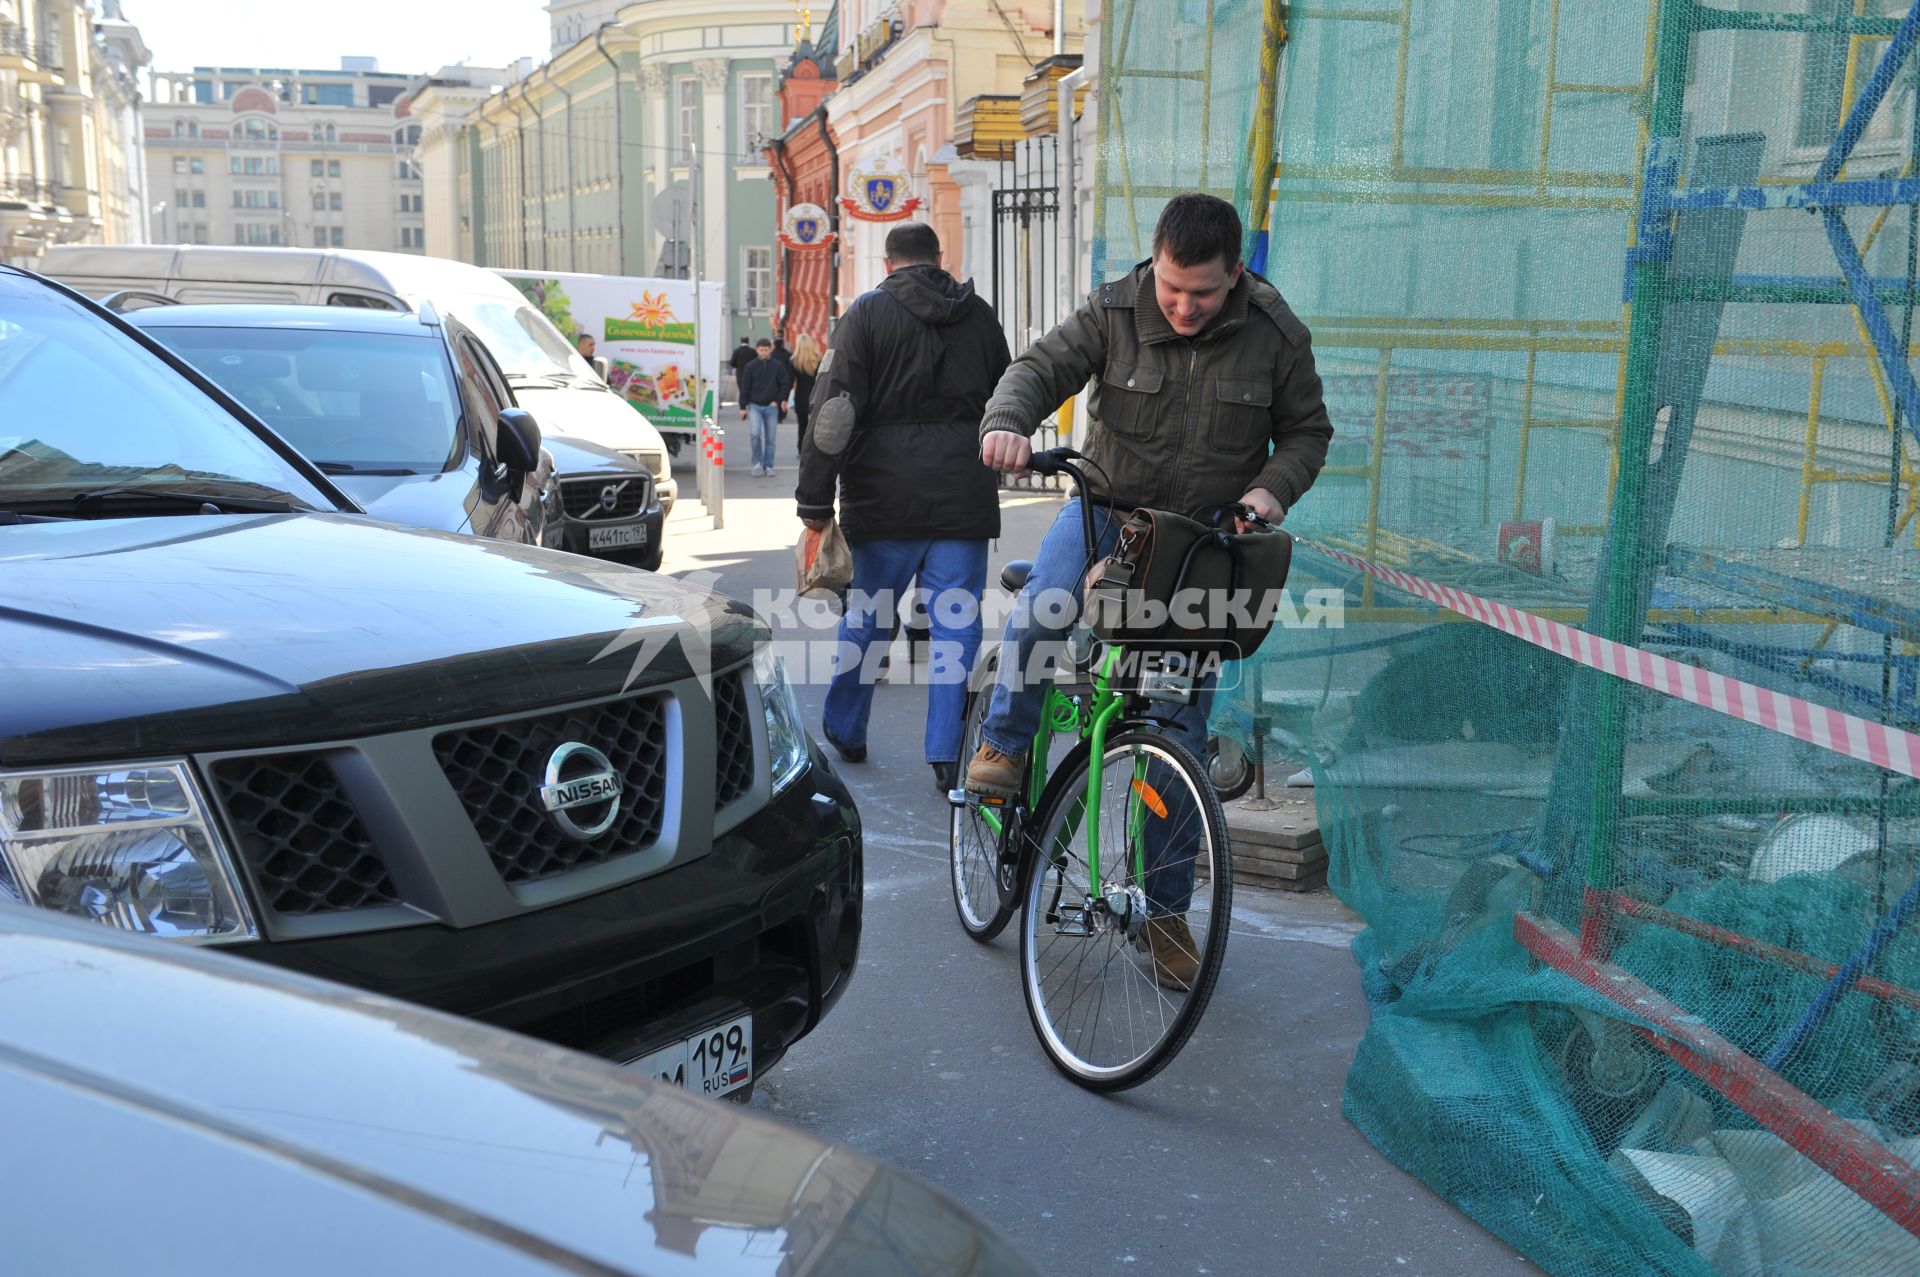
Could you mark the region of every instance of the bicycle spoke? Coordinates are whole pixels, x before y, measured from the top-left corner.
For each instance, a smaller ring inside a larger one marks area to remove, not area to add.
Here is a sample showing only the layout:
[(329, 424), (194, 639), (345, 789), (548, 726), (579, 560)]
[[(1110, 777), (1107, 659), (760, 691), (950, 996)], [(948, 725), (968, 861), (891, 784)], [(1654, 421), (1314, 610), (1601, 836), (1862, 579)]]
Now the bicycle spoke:
[[(1029, 881), (1022, 951), (1028, 1007), (1051, 1057), (1075, 1080), (1102, 1090), (1135, 1084), (1157, 1071), (1184, 1042), (1211, 992), (1225, 935), (1214, 923), (1225, 916), (1229, 879), (1223, 818), (1198, 764), (1151, 732), (1132, 732), (1111, 743), (1089, 811), (1085, 756), (1074, 776), (1058, 778), (1047, 810), (1033, 814), (1049, 868)], [(1100, 867), (1096, 877), (1089, 862), (1092, 837), (1098, 840)]]

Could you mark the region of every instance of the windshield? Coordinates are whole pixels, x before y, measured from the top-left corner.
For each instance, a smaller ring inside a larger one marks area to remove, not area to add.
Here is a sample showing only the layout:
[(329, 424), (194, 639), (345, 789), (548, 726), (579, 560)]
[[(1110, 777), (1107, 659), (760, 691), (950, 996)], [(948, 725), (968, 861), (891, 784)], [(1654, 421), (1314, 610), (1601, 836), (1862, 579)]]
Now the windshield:
[(450, 303), (450, 310), (477, 334), (507, 376), (559, 376), (565, 378), (583, 378), (597, 385), (597, 375), (545, 318), (526, 303), (475, 297)]
[(443, 345), (431, 336), (296, 328), (154, 327), (148, 331), (260, 416), (305, 456), (333, 472), (440, 472), (454, 456), (458, 419), (456, 392)]
[(104, 488), (159, 489), (212, 496), (276, 496), (329, 511), (337, 506), (248, 426), (139, 344), (79, 304), (40, 283), (17, 275), (0, 274), (0, 510)]

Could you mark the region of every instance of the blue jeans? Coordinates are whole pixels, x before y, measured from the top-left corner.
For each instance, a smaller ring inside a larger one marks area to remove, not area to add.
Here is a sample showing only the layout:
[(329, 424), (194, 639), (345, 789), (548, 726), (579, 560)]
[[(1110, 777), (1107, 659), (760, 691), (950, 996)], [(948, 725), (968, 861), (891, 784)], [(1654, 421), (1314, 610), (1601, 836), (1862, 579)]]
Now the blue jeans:
[(773, 404), (761, 405), (745, 405), (749, 415), (751, 430), (752, 465), (773, 468), (775, 453), (778, 406)]
[[(827, 734), (845, 747), (864, 748), (874, 689), (869, 650), (886, 644), (893, 635), (900, 600), (917, 573), (921, 589), (929, 594), (930, 640), (927, 650), (928, 706), (923, 747), (926, 762), (954, 762), (958, 757), (968, 680), (983, 636), (979, 605), (985, 582), (988, 543), (984, 540), (870, 540), (850, 546), (854, 568), (847, 606), (838, 630), (841, 659), (824, 701), (823, 724)], [(970, 602), (966, 607), (940, 605), (944, 595), (949, 603)]]
[[(999, 673), (982, 727), (982, 738), (1003, 754), (1023, 758), (1031, 751), (1049, 680), (1042, 672), (1054, 663), (1064, 664), (1064, 641), (1077, 618), (1077, 607), (1064, 614), (1044, 606), (1046, 595), (1068, 593), (1077, 601), (1091, 564), (1087, 561), (1082, 523), (1084, 506), (1078, 499), (1068, 501), (1042, 539), (1027, 583), (1015, 604), (1001, 645)], [(1149, 869), (1145, 890), (1155, 912), (1179, 912), (1188, 907), (1194, 880), (1194, 861), (1191, 849), (1177, 855), (1153, 835), (1162, 829), (1186, 827), (1199, 814), (1189, 809), (1177, 786), (1157, 784), (1153, 773), (1159, 764), (1151, 764), (1147, 781), (1168, 799), (1169, 817), (1148, 822), (1145, 853)], [(1160, 718), (1166, 734), (1185, 746), (1205, 766), (1207, 738), (1206, 722), (1215, 679), (1209, 676), (1197, 687), (1192, 702)], [(1111, 552), (1125, 515), (1095, 506), (1092, 513), (1098, 555)]]

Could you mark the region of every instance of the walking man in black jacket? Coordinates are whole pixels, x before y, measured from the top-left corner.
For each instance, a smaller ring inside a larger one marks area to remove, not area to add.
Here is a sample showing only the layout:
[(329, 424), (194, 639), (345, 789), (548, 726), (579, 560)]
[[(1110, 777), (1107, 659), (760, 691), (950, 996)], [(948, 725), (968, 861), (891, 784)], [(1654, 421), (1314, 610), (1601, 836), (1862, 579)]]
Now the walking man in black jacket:
[(752, 418), (752, 473), (756, 476), (771, 476), (774, 472), (777, 421), (784, 415), (792, 381), (789, 367), (772, 358), (772, 343), (763, 337), (757, 344), (757, 356), (746, 364), (739, 375), (739, 401), (742, 419)]
[(854, 577), (839, 633), (841, 661), (824, 703), (823, 730), (828, 741), (847, 762), (864, 760), (875, 674), (866, 656), (890, 638), (900, 599), (914, 577), (930, 597), (929, 698), (923, 751), (943, 795), (954, 783), (968, 678), (980, 643), (988, 541), (1000, 531), (997, 479), (979, 456), (978, 431), (987, 399), (1011, 359), (1004, 335), (988, 304), (940, 268), (939, 238), (923, 223), (903, 223), (886, 240), (887, 279), (855, 300), (842, 317), (818, 373), (796, 495), (799, 516), (809, 527), (822, 528), (834, 515), (837, 480), (840, 520), (854, 559)]

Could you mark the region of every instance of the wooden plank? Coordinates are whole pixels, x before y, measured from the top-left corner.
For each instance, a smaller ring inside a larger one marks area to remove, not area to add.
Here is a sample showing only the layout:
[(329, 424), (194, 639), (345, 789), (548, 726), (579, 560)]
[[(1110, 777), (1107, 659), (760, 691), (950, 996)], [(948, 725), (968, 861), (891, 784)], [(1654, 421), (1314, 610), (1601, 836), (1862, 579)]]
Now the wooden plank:
[(1323, 842), (1316, 810), (1312, 798), (1280, 799), (1276, 808), (1267, 811), (1249, 810), (1240, 806), (1228, 806), (1226, 810), (1230, 838), (1237, 844), (1253, 844), (1290, 849), (1316, 846)]
[(1326, 886), (1327, 874), (1324, 868), (1307, 878), (1287, 879), (1255, 874), (1242, 874), (1236, 868), (1234, 881), (1237, 886), (1242, 886), (1300, 893), (1322, 889)]

